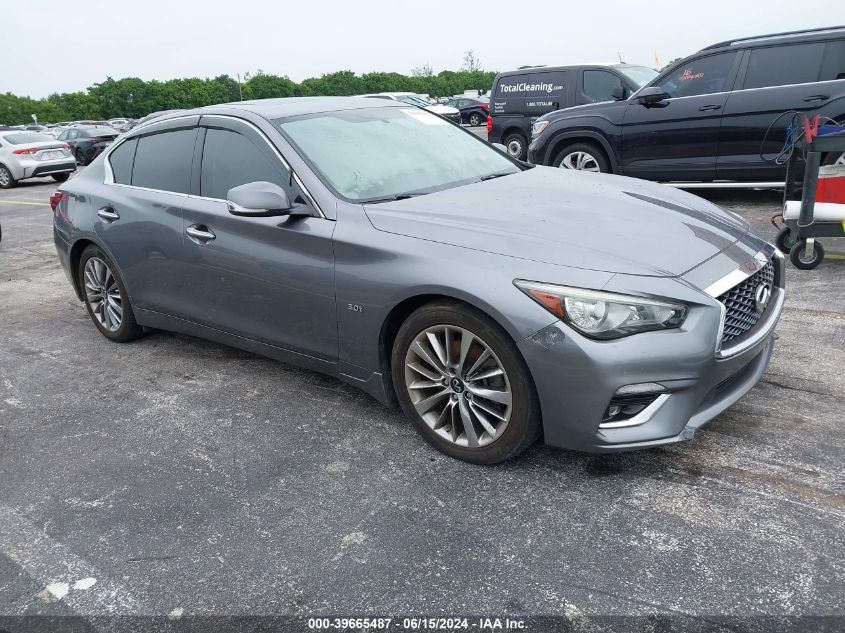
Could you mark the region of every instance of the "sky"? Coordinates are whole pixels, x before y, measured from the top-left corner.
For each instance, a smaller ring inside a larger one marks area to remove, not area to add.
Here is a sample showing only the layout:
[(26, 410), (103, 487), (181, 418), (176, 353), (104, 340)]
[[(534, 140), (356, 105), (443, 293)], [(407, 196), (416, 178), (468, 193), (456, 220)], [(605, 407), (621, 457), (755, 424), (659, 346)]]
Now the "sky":
[(560, 2), (479, 1), (399, 0), (226, 0), (73, 0), (0, 0), (0, 91), (40, 98), (54, 92), (78, 91), (105, 79), (133, 76), (148, 80), (242, 74), (258, 70), (298, 80), (340, 70), (409, 72), (427, 63), (435, 71), (460, 68), (465, 51), (472, 49), (486, 70), (509, 70), (528, 64), (558, 65), (618, 60), (655, 66), (655, 52), (661, 64), (725, 39), (796, 29), (845, 24), (845, 0), (714, 0), (693, 2), (595, 0)]

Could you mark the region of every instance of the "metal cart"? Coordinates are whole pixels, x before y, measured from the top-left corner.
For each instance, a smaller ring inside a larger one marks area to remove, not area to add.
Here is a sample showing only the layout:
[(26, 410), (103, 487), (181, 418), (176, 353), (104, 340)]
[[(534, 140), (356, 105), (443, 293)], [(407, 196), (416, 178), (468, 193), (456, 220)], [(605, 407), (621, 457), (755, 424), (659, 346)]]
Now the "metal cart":
[[(810, 143), (800, 139), (795, 145), (795, 150), (788, 162), (784, 193), (784, 210), (788, 201), (802, 201), (798, 219), (783, 219), (786, 227), (782, 229), (777, 238), (777, 246), (783, 253), (788, 253), (793, 264), (800, 269), (812, 269), (818, 266), (824, 258), (824, 249), (816, 239), (820, 237), (845, 237), (845, 221), (815, 221), (814, 212), (819, 172), (822, 154), (827, 153), (845, 153), (845, 133), (839, 132), (814, 137)], [(803, 181), (797, 182), (803, 162)]]

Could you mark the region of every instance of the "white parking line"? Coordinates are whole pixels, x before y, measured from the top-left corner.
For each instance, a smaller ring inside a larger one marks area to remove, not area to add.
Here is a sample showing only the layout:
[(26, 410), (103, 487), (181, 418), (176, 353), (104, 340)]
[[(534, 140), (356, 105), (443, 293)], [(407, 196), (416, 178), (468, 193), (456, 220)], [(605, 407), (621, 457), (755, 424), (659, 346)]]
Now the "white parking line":
[(0, 198), (0, 204), (17, 204), (37, 206), (50, 206), (49, 203), (36, 202), (15, 200), (11, 200)]
[[(72, 553), (68, 547), (50, 538), (40, 529), (9, 507), (0, 505), (0, 551), (14, 561), (20, 568), (44, 589), (29, 601), (25, 601), (20, 606), (25, 608), (27, 602), (31, 605), (38, 600), (49, 602), (60, 601), (81, 616), (108, 615), (154, 615), (154, 611), (131, 595), (127, 588), (118, 582), (106, 577), (85, 560)], [(3, 615), (23, 615), (5, 613)]]

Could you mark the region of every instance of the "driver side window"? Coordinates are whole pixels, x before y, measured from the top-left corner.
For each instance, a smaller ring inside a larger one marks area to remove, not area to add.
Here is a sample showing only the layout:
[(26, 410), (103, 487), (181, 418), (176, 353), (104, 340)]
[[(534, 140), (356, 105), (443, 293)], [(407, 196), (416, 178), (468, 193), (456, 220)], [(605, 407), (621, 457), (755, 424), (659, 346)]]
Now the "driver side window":
[(718, 93), (724, 91), (736, 57), (737, 52), (728, 52), (695, 59), (675, 68), (667, 78), (663, 80), (661, 87), (671, 98), (695, 96)]

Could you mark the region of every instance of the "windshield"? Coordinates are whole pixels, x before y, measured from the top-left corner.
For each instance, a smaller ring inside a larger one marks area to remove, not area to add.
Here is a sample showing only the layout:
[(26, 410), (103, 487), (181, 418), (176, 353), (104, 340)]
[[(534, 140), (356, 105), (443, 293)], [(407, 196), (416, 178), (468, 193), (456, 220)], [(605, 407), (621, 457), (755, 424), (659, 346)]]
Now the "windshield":
[(648, 67), (634, 66), (618, 66), (615, 68), (627, 77), (639, 88), (643, 87), (645, 85), (658, 75), (657, 71)]
[(476, 137), (436, 115), (416, 108), (396, 107), (380, 107), (330, 112), (281, 119), (274, 121), (333, 190), (345, 199), (353, 201), (375, 201), (410, 194), (427, 193), (477, 181), (486, 176), (515, 173), (521, 171), (514, 162)]
[(36, 132), (23, 132), (19, 133), (2, 135), (4, 140), (13, 145), (46, 142), (53, 142), (54, 139), (44, 134)]

